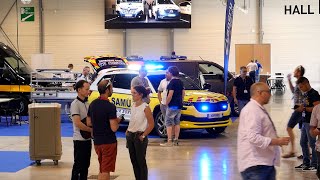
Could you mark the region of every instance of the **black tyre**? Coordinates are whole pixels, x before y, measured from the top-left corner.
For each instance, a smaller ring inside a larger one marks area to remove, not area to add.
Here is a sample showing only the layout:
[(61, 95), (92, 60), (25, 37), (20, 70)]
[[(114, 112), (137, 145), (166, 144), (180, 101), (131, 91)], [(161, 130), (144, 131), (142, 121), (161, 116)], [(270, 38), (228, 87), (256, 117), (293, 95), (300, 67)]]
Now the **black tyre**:
[(41, 160), (37, 160), (35, 161), (37, 166), (40, 166), (41, 164)]
[(218, 127), (214, 128), (207, 128), (206, 131), (210, 134), (219, 134), (224, 132), (226, 128), (227, 127)]
[(162, 138), (166, 138), (167, 137), (167, 133), (165, 124), (165, 120), (164, 115), (162, 115), (161, 111), (159, 111), (156, 116), (155, 119), (155, 131), (157, 134), (158, 135)]
[(240, 114), (239, 109), (237, 104), (233, 103), (233, 107), (231, 109), (231, 113), (233, 117), (239, 117)]

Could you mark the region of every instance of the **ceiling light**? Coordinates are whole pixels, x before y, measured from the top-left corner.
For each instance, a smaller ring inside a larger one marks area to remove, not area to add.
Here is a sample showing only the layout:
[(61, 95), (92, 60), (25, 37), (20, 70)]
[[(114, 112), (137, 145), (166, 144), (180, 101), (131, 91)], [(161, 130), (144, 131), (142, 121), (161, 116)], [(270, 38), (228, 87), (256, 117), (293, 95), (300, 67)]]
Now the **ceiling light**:
[(30, 4), (32, 0), (22, 0), (20, 1), (24, 4)]

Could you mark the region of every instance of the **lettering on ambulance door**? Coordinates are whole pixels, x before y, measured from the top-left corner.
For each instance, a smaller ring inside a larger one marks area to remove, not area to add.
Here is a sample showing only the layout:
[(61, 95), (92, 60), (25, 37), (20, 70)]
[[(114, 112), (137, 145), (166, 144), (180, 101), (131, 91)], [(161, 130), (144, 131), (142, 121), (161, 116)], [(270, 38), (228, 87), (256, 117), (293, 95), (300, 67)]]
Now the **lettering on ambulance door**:
[(117, 107), (117, 111), (118, 115), (122, 114), (126, 115), (123, 117), (127, 120), (131, 119), (130, 118), (131, 112), (132, 99), (131, 90), (131, 80), (137, 75), (129, 74), (116, 74), (113, 79), (113, 83), (114, 91), (111, 100), (113, 104)]

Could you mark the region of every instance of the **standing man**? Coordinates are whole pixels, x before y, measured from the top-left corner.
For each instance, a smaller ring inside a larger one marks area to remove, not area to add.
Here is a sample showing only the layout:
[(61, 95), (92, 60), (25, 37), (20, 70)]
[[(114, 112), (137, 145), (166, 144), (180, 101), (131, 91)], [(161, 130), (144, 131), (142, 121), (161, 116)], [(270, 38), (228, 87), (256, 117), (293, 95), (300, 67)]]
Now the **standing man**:
[[(158, 99), (160, 103), (160, 109), (164, 119), (165, 119), (167, 106), (166, 105), (167, 93), (168, 95), (167, 88), (168, 84), (169, 84), (172, 77), (170, 77), (167, 75), (168, 73), (165, 74), (165, 79), (161, 80), (161, 81), (158, 88)], [(164, 140), (167, 141), (167, 140), (168, 139)]]
[(74, 67), (73, 64), (68, 64), (68, 68), (71, 73)]
[(98, 178), (100, 180), (110, 180), (110, 172), (115, 172), (115, 167), (117, 152), (117, 141), (115, 133), (119, 127), (119, 124), (122, 118), (117, 118), (116, 112), (117, 114), (116, 108), (114, 104), (110, 103), (108, 98), (113, 94), (113, 88), (110, 80), (102, 80), (98, 85), (98, 90), (100, 94), (100, 97), (94, 100), (90, 105), (88, 112), (87, 124), (92, 125), (93, 129), (93, 134), (95, 151), (98, 156), (99, 166), (100, 164), (100, 170)]
[(89, 88), (90, 86), (88, 82), (84, 80), (81, 80), (76, 83), (75, 88), (78, 94), (77, 98), (71, 103), (70, 112), (72, 117), (73, 125), (73, 132), (74, 154), (74, 161), (71, 180), (87, 180), (88, 174), (88, 169), (90, 165), (91, 151), (92, 146), (91, 142), (91, 138), (85, 139), (81, 136), (80, 130), (90, 132), (92, 132), (92, 128), (85, 125), (82, 120), (86, 118), (89, 105), (88, 104), (87, 99), (89, 92)]
[(318, 138), (316, 142), (316, 148), (317, 158), (318, 162), (316, 175), (320, 180), (320, 137), (319, 139), (320, 131), (320, 106), (319, 104), (315, 106), (312, 112), (310, 124), (310, 133), (315, 139), (317, 135), (318, 137)]
[[(303, 99), (303, 104), (296, 108), (296, 111), (301, 112), (302, 118), (301, 136), (300, 143), (302, 149), (303, 157), (303, 163), (295, 168), (296, 169), (301, 169), (305, 171), (315, 171), (317, 167), (317, 158), (316, 154), (315, 145), (316, 139), (310, 135), (310, 124), (311, 114), (313, 110), (314, 106), (319, 105), (320, 101), (319, 93), (311, 87), (309, 82), (307, 78), (303, 77), (300, 77), (297, 82), (298, 85), (303, 94), (304, 98)], [(309, 146), (310, 146), (312, 150), (312, 154), (311, 163), (310, 161), (310, 157)]]
[(139, 75), (133, 78), (131, 82), (131, 89), (136, 86), (142, 86), (146, 88), (148, 95), (147, 97), (142, 100), (148, 104), (150, 103), (150, 96), (149, 98), (150, 90), (151, 90), (147, 79), (145, 78), (147, 75), (147, 71), (145, 67), (146, 66), (142, 66), (139, 71)]
[(249, 73), (249, 75), (253, 82), (255, 82), (255, 75), (257, 69), (258, 71), (258, 67), (256, 63), (255, 64), (253, 60), (251, 60), (251, 61), (247, 66)]
[(252, 86), (253, 82), (251, 78), (247, 76), (247, 68), (243, 66), (240, 69), (240, 76), (237, 77), (234, 82), (233, 89), (233, 93), (234, 103), (238, 105), (239, 113), (240, 113), (244, 106), (249, 102), (250, 98), (250, 87)]
[(90, 84), (91, 84), (90, 71), (90, 67), (86, 66), (83, 68), (82, 74), (77, 78), (77, 81), (81, 80), (85, 80), (86, 81)]
[[(294, 157), (295, 155), (296, 150), (295, 149), (295, 136), (293, 130), (293, 129), (300, 121), (300, 125), (302, 120), (302, 116), (301, 112), (298, 112), (297, 109), (302, 103), (303, 97), (302, 93), (296, 83), (294, 87), (291, 79), (291, 74), (290, 74), (287, 76), (288, 80), (290, 89), (293, 94), (294, 106), (294, 110), (288, 122), (287, 127), (287, 131), (290, 138), (291, 148), (291, 149), (288, 153), (283, 155), (283, 156), (281, 157), (286, 158)], [(305, 71), (304, 67), (302, 67), (301, 65), (297, 67), (294, 72), (294, 77), (298, 79), (304, 75)]]
[(262, 65), (257, 61), (259, 60), (255, 60), (255, 62), (257, 65), (258, 69), (256, 71), (256, 80), (255, 78), (256, 82), (259, 82), (260, 80), (260, 74), (262, 71), (262, 67), (263, 69)]
[(245, 106), (240, 114), (238, 131), (237, 148), (238, 166), (243, 179), (258, 180), (276, 180), (276, 174), (274, 166), (278, 166), (280, 162), (280, 146), (289, 144), (289, 137), (278, 137), (274, 124), (267, 111), (263, 106), (268, 103), (271, 96), (270, 90), (266, 83), (259, 82), (252, 85), (251, 90), (251, 101)]
[(158, 99), (160, 103), (160, 109), (163, 116), (167, 115), (166, 114), (166, 105), (167, 93), (168, 95), (167, 91), (167, 87), (170, 82), (171, 79), (169, 78), (173, 78), (166, 75), (169, 73), (166, 73), (165, 78), (166, 79), (161, 80), (161, 81), (158, 88)]
[[(170, 66), (166, 72), (166, 76), (171, 80), (167, 87), (168, 94), (166, 100), (166, 105), (167, 107), (166, 112), (165, 121), (167, 132), (168, 139), (166, 143), (162, 143), (159, 145), (163, 146), (167, 146), (178, 145), (178, 141), (180, 130), (180, 124), (181, 110), (183, 106), (183, 98), (185, 94), (183, 82), (179, 79), (179, 69), (175, 66)], [(176, 139), (172, 140), (173, 132), (175, 138)]]
[[(72, 65), (74, 64), (68, 64), (68, 67), (69, 71), (61, 74), (62, 78), (68, 79), (72, 81), (76, 78), (75, 77), (72, 71), (74, 66)], [(74, 83), (67, 82), (63, 82), (62, 85), (64, 87), (70, 87), (70, 90), (73, 90)]]

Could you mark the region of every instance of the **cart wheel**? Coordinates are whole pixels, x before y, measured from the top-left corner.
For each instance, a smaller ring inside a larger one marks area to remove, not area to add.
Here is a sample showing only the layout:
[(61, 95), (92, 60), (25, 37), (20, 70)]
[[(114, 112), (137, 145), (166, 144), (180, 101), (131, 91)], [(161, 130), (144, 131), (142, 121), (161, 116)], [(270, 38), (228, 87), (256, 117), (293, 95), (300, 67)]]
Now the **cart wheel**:
[(40, 166), (41, 164), (41, 160), (37, 160), (35, 161), (37, 166)]
[(58, 165), (58, 160), (52, 160), (54, 161), (54, 165)]

